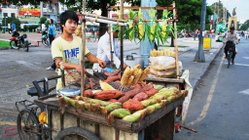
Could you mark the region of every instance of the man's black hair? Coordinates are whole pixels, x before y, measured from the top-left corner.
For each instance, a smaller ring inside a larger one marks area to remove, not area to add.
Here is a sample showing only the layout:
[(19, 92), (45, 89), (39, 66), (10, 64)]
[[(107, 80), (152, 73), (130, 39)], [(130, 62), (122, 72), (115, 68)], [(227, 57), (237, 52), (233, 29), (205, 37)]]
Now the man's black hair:
[(66, 25), (65, 24), (68, 19), (72, 19), (73, 20), (77, 23), (78, 23), (79, 19), (77, 14), (73, 11), (67, 10), (68, 11), (63, 11), (65, 12), (61, 13), (60, 18), (60, 23), (62, 31), (63, 31), (63, 29), (62, 25)]
[(232, 26), (231, 28), (230, 26), (230, 30), (234, 30), (236, 29)]

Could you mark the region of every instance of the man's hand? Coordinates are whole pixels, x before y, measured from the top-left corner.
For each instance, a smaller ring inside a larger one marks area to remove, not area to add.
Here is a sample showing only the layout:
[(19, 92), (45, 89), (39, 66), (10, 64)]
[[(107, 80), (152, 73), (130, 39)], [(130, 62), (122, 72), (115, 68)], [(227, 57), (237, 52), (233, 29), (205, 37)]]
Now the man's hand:
[(103, 61), (99, 59), (98, 60), (98, 64), (99, 64), (101, 68), (105, 68), (106, 67), (106, 63)]
[(124, 64), (123, 63), (123, 67), (125, 70), (128, 65)]
[(76, 65), (75, 68), (77, 72), (81, 73), (81, 69), (82, 71), (81, 65)]

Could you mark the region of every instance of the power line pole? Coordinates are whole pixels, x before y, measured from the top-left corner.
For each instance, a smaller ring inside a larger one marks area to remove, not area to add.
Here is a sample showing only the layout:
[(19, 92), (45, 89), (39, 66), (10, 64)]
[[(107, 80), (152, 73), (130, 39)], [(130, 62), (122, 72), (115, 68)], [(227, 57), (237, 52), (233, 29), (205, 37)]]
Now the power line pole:
[[(148, 38), (146, 36), (145, 39), (140, 42), (140, 53), (143, 58), (144, 62), (144, 67), (147, 67), (149, 64), (149, 60), (150, 50), (153, 49), (154, 49), (154, 42), (150, 42)], [(155, 7), (157, 5), (156, 0), (141, 0), (141, 7)], [(150, 20), (152, 18), (149, 15), (149, 10), (143, 10), (143, 19), (145, 19)]]
[(205, 62), (205, 58), (203, 48), (203, 36), (204, 32), (203, 32), (205, 29), (205, 25), (206, 9), (206, 0), (202, 0), (202, 4), (201, 19), (201, 26), (199, 40), (199, 45), (197, 53), (196, 51), (195, 60), (193, 61), (200, 62)]

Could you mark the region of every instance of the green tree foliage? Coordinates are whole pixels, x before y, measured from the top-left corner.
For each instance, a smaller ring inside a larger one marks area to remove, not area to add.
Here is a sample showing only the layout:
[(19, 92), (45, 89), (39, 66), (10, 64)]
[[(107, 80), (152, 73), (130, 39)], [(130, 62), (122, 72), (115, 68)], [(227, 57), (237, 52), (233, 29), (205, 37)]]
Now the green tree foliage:
[(41, 17), (39, 23), (39, 24), (43, 24), (44, 23), (45, 24), (47, 20), (47, 18), (45, 17)]
[[(175, 0), (177, 12), (178, 21), (177, 25), (178, 25), (180, 29), (184, 28), (188, 30), (194, 30), (195, 28), (199, 28), (200, 24), (201, 8), (202, 0)], [(108, 11), (107, 12), (108, 3), (111, 7), (112, 6), (116, 4), (117, 0), (87, 0), (87, 4), (86, 6), (88, 11), (91, 11), (97, 9), (101, 9), (102, 12), (101, 15), (107, 17)], [(71, 9), (75, 11), (82, 11), (82, 0), (58, 0), (62, 3), (66, 5)], [(39, 5), (39, 0), (9, 0), (10, 3), (17, 4), (27, 4), (29, 3), (35, 5)], [(158, 6), (169, 6), (174, 0), (156, 0)], [(206, 19), (206, 23), (209, 23), (209, 16), (213, 14), (212, 8), (209, 6), (207, 6)], [(141, 0), (125, 0), (125, 2), (127, 2), (133, 5), (138, 5), (138, 7), (141, 3)], [(106, 24), (100, 24), (100, 35), (102, 35), (106, 30)], [(159, 19), (161, 15), (159, 11), (158, 14)], [(45, 2), (50, 1), (48, 0), (40, 0)]]
[(211, 5), (211, 6), (214, 11), (214, 13), (216, 13), (218, 17), (218, 21), (219, 19), (218, 23), (219, 21), (220, 23), (221, 19), (223, 19), (223, 11), (224, 9), (223, 4), (220, 0), (219, 2), (216, 2)]
[(20, 28), (20, 22), (21, 24), (20, 20), (14, 17), (7, 17), (9, 18), (5, 19), (2, 20), (2, 25), (5, 25), (5, 21), (6, 19), (6, 26), (9, 24), (15, 23), (16, 25), (17, 30), (21, 29)]
[(249, 28), (249, 20), (247, 20), (241, 25), (240, 30), (248, 30)]
[[(96, 10), (100, 9), (102, 12), (101, 11), (101, 16), (107, 17), (108, 15), (108, 6), (112, 6), (116, 4), (117, 0), (88, 0), (86, 4), (87, 11), (92, 11), (98, 9)], [(69, 8), (70, 9), (76, 11), (82, 11), (82, 1), (74, 0), (66, 0), (68, 1), (62, 0), (58, 0), (62, 3), (68, 6)], [(99, 35), (100, 36), (101, 36), (106, 32), (107, 28), (107, 24), (101, 23), (100, 22)]]
[[(174, 1), (176, 2), (177, 18), (178, 19), (177, 24), (179, 30), (184, 29), (190, 30), (194, 30), (196, 28), (200, 28), (200, 18), (201, 14), (202, 0), (156, 0), (158, 6), (170, 6), (173, 2)], [(213, 14), (213, 8), (212, 10), (211, 6), (207, 6), (206, 15), (206, 25), (208, 25), (209, 21), (210, 16)], [(140, 0), (125, 0), (128, 2), (135, 5), (140, 5)], [(157, 14), (158, 18), (161, 18), (162, 12), (163, 11), (158, 11)], [(208, 27), (210, 26), (206, 26)]]

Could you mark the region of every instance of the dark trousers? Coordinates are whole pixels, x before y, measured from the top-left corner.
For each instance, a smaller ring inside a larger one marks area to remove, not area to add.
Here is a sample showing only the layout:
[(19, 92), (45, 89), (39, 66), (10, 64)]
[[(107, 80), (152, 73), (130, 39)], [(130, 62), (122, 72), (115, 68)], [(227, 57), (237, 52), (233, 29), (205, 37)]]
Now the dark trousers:
[(52, 42), (55, 38), (54, 35), (50, 35), (49, 33), (49, 38), (50, 44), (50, 46)]

